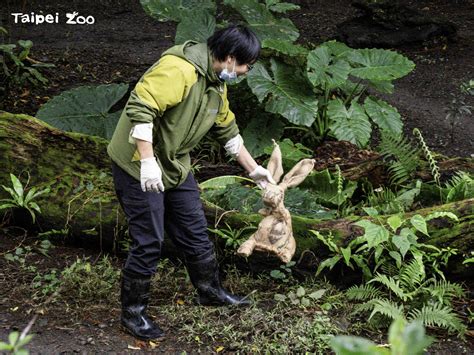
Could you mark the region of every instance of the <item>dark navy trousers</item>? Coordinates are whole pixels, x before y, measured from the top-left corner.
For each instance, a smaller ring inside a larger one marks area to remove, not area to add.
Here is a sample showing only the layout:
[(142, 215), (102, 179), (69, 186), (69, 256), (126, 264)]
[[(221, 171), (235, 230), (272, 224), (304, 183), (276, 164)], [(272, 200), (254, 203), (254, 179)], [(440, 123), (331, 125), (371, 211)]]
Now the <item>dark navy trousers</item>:
[(191, 172), (181, 186), (158, 193), (154, 192), (143, 192), (139, 182), (114, 163), (112, 163), (112, 168), (115, 188), (117, 196), (127, 218), (129, 230), (129, 234), (133, 241), (123, 270), (134, 273), (149, 276), (154, 274), (159, 260), (165, 231), (179, 249), (183, 252), (184, 256), (190, 259), (199, 258), (200, 255), (208, 255), (213, 252), (213, 245), (208, 236), (207, 229), (207, 224), (197, 184)]

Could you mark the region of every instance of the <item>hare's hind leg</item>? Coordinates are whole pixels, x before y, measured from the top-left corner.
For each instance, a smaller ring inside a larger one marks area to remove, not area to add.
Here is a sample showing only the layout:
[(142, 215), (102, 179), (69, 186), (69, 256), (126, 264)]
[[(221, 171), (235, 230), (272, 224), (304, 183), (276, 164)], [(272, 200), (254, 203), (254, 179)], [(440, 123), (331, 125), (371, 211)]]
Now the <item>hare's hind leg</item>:
[(296, 249), (296, 242), (293, 236), (291, 234), (289, 237), (288, 243), (285, 247), (278, 255), (283, 262), (287, 263), (291, 260), (295, 253)]
[(255, 232), (250, 238), (241, 245), (237, 251), (237, 254), (243, 256), (247, 257), (252, 253), (256, 245)]

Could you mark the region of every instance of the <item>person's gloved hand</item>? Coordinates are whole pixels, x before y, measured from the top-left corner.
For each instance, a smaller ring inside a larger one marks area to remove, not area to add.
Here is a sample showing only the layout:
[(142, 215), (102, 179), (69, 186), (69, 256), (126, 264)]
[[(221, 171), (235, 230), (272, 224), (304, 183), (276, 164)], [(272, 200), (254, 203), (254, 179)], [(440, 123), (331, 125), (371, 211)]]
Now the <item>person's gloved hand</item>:
[(266, 169), (259, 165), (249, 174), (250, 178), (254, 180), (254, 181), (261, 189), (265, 189), (268, 183), (276, 184), (270, 172)]
[(164, 186), (162, 180), (162, 172), (154, 156), (149, 158), (141, 159), (140, 179), (142, 191), (153, 191), (158, 193), (164, 191)]

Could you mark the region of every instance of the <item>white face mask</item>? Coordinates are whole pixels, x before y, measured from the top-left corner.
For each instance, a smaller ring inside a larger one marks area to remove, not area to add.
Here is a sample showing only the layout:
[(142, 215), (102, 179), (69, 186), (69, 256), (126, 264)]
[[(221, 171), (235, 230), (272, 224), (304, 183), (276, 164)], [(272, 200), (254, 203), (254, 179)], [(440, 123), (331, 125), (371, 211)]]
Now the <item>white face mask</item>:
[(227, 68), (227, 64), (226, 62), (226, 67), (223, 69), (219, 75), (219, 78), (227, 82), (231, 82), (237, 79), (237, 74), (235, 71), (236, 61), (234, 60), (233, 68), (231, 72), (229, 72)]

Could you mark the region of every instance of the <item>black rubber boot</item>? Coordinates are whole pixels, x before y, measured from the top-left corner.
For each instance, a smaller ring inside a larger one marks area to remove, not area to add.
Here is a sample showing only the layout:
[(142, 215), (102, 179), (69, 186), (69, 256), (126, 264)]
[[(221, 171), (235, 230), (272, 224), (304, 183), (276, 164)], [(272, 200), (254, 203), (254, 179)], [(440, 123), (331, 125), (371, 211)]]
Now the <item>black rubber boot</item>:
[(250, 300), (243, 297), (232, 294), (222, 287), (220, 280), (217, 260), (216, 259), (213, 250), (212, 253), (199, 257), (186, 258), (186, 263), (189, 275), (192, 283), (198, 292), (197, 303), (203, 305), (215, 305), (219, 306), (228, 305), (246, 306), (251, 304)]
[(137, 338), (144, 340), (150, 340), (159, 338), (164, 336), (164, 332), (146, 315), (146, 310), (148, 305), (151, 277), (135, 274), (131, 274), (125, 271), (122, 272), (121, 296), (122, 310), (121, 319), (121, 323), (127, 331)]

